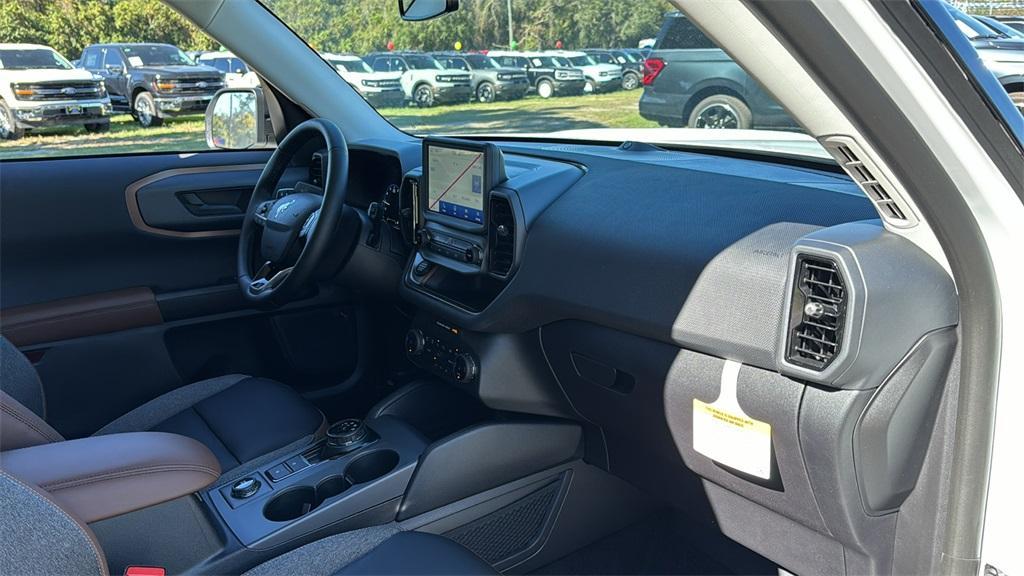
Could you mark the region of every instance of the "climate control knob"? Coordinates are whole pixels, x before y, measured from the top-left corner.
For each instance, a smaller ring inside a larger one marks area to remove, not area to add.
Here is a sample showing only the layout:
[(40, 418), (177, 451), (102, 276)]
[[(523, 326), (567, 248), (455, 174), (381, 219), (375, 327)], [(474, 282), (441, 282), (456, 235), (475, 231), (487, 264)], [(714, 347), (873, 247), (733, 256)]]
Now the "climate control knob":
[(423, 332), (418, 329), (410, 329), (407, 333), (405, 339), (405, 346), (406, 350), (409, 355), (416, 356), (422, 353), (425, 346), (425, 338)]
[(457, 355), (454, 361), (454, 376), (456, 380), (462, 383), (471, 383), (476, 379), (479, 370), (477, 362), (471, 354), (467, 353), (463, 353)]

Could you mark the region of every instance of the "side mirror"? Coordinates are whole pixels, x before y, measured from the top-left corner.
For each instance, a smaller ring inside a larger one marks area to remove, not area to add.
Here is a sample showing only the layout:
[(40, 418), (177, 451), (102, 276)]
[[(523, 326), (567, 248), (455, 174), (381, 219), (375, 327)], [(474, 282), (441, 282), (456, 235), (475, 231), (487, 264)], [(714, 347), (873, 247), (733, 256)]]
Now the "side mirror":
[(431, 19), (458, 10), (459, 6), (459, 0), (398, 0), (399, 11), (402, 18), (408, 21), (422, 21)]
[(210, 148), (229, 149), (237, 150), (262, 147), (268, 144), (267, 117), (266, 107), (262, 89), (258, 88), (229, 88), (218, 91), (206, 109), (205, 122), (207, 143)]
[(115, 74), (123, 74), (125, 71), (123, 66), (113, 65), (107, 65), (105, 68), (108, 73)]

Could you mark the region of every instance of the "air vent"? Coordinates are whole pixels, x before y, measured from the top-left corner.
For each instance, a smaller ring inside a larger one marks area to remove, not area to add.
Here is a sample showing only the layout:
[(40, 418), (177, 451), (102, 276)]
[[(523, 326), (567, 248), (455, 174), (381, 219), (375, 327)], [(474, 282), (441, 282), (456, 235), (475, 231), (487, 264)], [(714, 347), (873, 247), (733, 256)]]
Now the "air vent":
[(825, 140), (826, 145), (847, 172), (860, 186), (869, 199), (875, 206), (883, 220), (893, 226), (901, 228), (911, 227), (917, 223), (910, 209), (897, 194), (892, 193), (893, 186), (881, 176), (881, 172), (865, 156), (851, 139), (840, 137), (830, 137)]
[(847, 293), (842, 275), (836, 263), (829, 259), (805, 255), (799, 255), (797, 261), (790, 319), (790, 332), (788, 341), (787, 360), (795, 365), (819, 371), (824, 370), (839, 353), (842, 343), (842, 336), (847, 299)]
[(509, 200), (504, 196), (492, 195), (490, 200), (489, 269), (492, 275), (500, 277), (506, 277), (511, 273), (515, 258), (516, 228), (514, 214)]

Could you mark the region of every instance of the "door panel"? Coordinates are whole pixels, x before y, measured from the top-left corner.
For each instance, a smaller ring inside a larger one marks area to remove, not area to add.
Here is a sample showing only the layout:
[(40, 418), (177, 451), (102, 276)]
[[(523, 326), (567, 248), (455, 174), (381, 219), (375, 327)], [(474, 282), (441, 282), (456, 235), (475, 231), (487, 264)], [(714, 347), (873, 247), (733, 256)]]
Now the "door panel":
[(248, 152), (152, 155), (24, 161), (4, 161), (0, 170), (3, 209), (0, 215), (3, 255), (0, 265), (0, 290), (5, 308), (106, 292), (131, 287), (147, 287), (157, 294), (234, 282), (237, 236), (183, 238), (150, 233), (135, 226), (126, 202), (126, 191), (130, 185), (162, 171), (200, 167), (263, 164), (269, 157), (270, 151)]
[[(330, 390), (328, 396), (343, 395), (365, 366), (359, 314), (342, 290), (327, 290), (275, 311), (253, 309), (242, 297), (236, 281), (237, 230), (250, 194), (271, 151), (248, 151), (11, 161), (0, 163), (0, 239), (3, 251), (0, 267), (0, 327), (27, 353), (39, 372), (47, 395), (48, 419), (67, 438), (88, 435), (110, 420), (161, 394), (198, 379), (230, 373), (242, 373), (275, 378), (306, 392)], [(304, 167), (293, 167), (280, 184), (286, 188), (308, 173)], [(326, 347), (331, 353), (310, 355), (305, 351)]]

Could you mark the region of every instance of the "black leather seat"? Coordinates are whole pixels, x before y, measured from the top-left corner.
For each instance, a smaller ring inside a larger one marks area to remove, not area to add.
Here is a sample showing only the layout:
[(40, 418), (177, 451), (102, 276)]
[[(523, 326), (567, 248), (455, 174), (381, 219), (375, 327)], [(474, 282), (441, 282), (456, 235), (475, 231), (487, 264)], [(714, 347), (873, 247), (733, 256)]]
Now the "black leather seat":
[[(228, 375), (186, 385), (154, 399), (102, 427), (96, 434), (149, 431), (171, 432), (193, 438), (208, 446), (218, 459), (222, 470), (227, 471), (267, 454), (298, 443), (306, 442), (323, 429), (325, 422), (323, 414), (290, 387), (271, 380), (240, 375)], [(0, 339), (0, 360), (3, 364), (0, 379), (0, 406), (3, 412), (0, 422), (0, 451), (64, 440), (45, 420), (46, 408), (40, 379), (28, 360), (6, 339)]]

